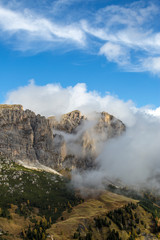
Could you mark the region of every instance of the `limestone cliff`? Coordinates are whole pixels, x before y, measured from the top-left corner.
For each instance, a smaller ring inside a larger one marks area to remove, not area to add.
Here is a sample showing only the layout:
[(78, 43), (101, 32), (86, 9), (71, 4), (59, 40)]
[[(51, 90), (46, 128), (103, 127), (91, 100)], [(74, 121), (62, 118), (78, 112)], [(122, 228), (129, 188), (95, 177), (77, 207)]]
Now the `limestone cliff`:
[(22, 106), (18, 105), (0, 105), (0, 150), (1, 154), (13, 159), (18, 160), (16, 159), (22, 160), (27, 162), (31, 161), (35, 161), (37, 160), (42, 163), (47, 165), (50, 164), (54, 166), (55, 164), (54, 140), (52, 130), (47, 119), (39, 115), (35, 115), (32, 111), (28, 110), (23, 111)]
[(92, 122), (84, 116), (78, 110), (62, 115), (58, 121), (54, 116), (47, 119), (43, 116), (37, 115), (33, 112), (29, 110), (24, 111), (22, 105), (0, 105), (0, 154), (4, 155), (15, 160), (20, 160), (27, 163), (32, 162), (39, 162), (44, 165), (54, 168), (89, 168), (94, 166), (94, 161), (100, 151), (99, 143), (107, 141), (107, 139), (120, 135), (125, 129), (125, 125), (119, 120), (105, 112), (98, 114), (96, 114), (96, 121)]

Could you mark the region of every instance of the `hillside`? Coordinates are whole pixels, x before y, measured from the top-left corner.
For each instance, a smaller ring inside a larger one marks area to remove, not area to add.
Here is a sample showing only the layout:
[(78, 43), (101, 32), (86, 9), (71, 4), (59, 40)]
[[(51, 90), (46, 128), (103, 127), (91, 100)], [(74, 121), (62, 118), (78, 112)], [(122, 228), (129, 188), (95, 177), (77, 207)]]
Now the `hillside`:
[(51, 226), (47, 231), (49, 235), (47, 239), (63, 240), (67, 239), (92, 240), (101, 240), (105, 239), (110, 240), (116, 240), (151, 239), (159, 239), (160, 237), (159, 233), (160, 231), (159, 225), (160, 209), (151, 202), (146, 199), (139, 201), (119, 195), (106, 191), (96, 199), (92, 198), (85, 201), (85, 202), (74, 207), (73, 208), (71, 214), (65, 211), (59, 221)]
[[(73, 208), (71, 213), (69, 213), (65, 211), (62, 216), (63, 220), (58, 221), (57, 223), (52, 225), (50, 229), (47, 230), (48, 233), (53, 236), (54, 239), (73, 239), (73, 237), (76, 232), (80, 233), (81, 236), (86, 236), (86, 233), (89, 231), (90, 227), (94, 227), (94, 218), (105, 216), (108, 212), (118, 208), (120, 208), (127, 204), (131, 202), (136, 203), (136, 201), (132, 199), (119, 195), (107, 191), (104, 193), (96, 198), (90, 198), (86, 200), (85, 201), (85, 202)], [(76, 238), (79, 239), (79, 237)]]
[(119, 239), (125, 240), (138, 239), (158, 239), (159, 227), (160, 209), (144, 196), (141, 201), (126, 197), (109, 191), (105, 191), (98, 195), (83, 199), (78, 196), (67, 179), (62, 176), (44, 171), (29, 169), (17, 164), (13, 161), (7, 159), (1, 158), (0, 163), (0, 239), (12, 240), (13, 239), (17, 240), (24, 239), (28, 240), (37, 239), (39, 240), (44, 239), (64, 240), (75, 239), (88, 239), (97, 240), (106, 239), (110, 240)]
[(69, 185), (69, 181), (65, 178), (56, 174), (51, 173), (42, 171), (38, 171), (26, 168), (22, 166), (18, 165), (14, 162), (7, 159), (1, 158), (0, 161), (0, 226), (1, 232), (5, 235), (4, 239), (20, 239), (20, 233), (23, 229), (27, 229), (29, 225), (34, 225), (35, 222), (44, 218), (50, 224), (56, 220), (68, 206), (73, 206), (76, 204), (80, 203), (81, 199), (76, 196), (73, 188)]

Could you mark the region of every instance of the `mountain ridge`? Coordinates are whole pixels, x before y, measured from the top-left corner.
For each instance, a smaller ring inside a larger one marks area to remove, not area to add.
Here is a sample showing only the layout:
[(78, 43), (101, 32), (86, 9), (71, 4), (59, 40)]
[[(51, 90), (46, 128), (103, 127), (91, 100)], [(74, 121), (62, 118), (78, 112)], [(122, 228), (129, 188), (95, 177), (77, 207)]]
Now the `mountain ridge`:
[[(54, 117), (47, 118), (38, 114), (38, 115), (29, 110), (23, 110), (22, 105), (8, 105), (4, 104), (0, 106), (0, 153), (5, 156), (15, 160), (19, 160), (29, 164), (31, 162), (36, 164), (37, 160), (41, 164), (54, 169), (67, 168), (71, 169), (76, 168), (81, 168), (86, 169), (94, 166), (94, 161), (98, 154), (96, 147), (97, 142), (102, 141), (107, 141), (107, 139), (117, 136), (123, 133), (126, 127), (122, 122), (106, 112), (96, 113), (94, 121), (82, 115), (80, 111), (76, 110), (66, 114), (62, 115), (60, 119), (58, 120)], [(71, 145), (75, 146), (75, 149), (69, 146)], [(77, 147), (77, 153), (75, 150)]]

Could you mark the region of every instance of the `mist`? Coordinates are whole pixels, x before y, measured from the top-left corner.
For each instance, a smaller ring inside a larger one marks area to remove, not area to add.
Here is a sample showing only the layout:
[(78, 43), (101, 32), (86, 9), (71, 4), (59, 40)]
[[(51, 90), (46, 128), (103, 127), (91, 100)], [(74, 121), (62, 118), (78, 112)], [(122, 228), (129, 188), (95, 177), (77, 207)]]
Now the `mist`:
[(102, 149), (100, 155), (95, 159), (99, 167), (92, 171), (83, 172), (83, 173), (77, 171), (73, 172), (72, 178), (74, 185), (82, 188), (88, 187), (94, 189), (104, 189), (106, 183), (110, 183), (110, 181), (114, 183), (121, 181), (123, 185), (133, 186), (139, 189), (141, 186), (151, 188), (157, 188), (160, 190), (159, 186), (160, 180), (159, 175), (160, 177), (160, 119), (140, 113), (135, 114), (136, 120), (134, 125), (126, 129), (125, 133), (115, 138), (110, 139), (101, 145)]
[[(159, 108), (155, 109), (151, 109), (145, 106), (141, 108), (137, 108), (135, 104), (130, 100), (125, 102), (117, 97), (109, 94), (102, 96), (95, 91), (89, 92), (85, 84), (80, 83), (72, 87), (63, 88), (59, 85), (55, 84), (50, 84), (43, 86), (36, 86), (33, 80), (27, 86), (21, 87), (13, 91), (9, 92), (6, 99), (6, 103), (13, 104), (22, 104), (25, 109), (30, 109), (46, 117), (54, 115), (58, 118), (62, 114), (75, 110), (80, 110), (88, 119), (88, 123), (78, 128), (76, 134), (67, 134), (63, 132), (54, 132), (62, 135), (67, 143), (67, 151), (71, 154), (79, 156), (82, 152), (81, 144), (77, 141), (83, 133), (87, 130), (95, 141), (95, 150), (97, 154), (96, 160), (97, 168), (93, 170), (79, 171), (73, 169), (72, 176), (72, 181), (75, 186), (81, 188), (89, 187), (95, 189), (104, 189), (106, 180), (113, 181), (121, 181), (127, 185), (155, 187), (159, 188), (160, 162), (160, 119)], [(126, 125), (126, 131), (122, 134), (114, 138), (104, 140), (100, 138), (92, 131), (90, 131), (95, 120), (95, 115), (92, 113), (105, 111), (119, 119)]]

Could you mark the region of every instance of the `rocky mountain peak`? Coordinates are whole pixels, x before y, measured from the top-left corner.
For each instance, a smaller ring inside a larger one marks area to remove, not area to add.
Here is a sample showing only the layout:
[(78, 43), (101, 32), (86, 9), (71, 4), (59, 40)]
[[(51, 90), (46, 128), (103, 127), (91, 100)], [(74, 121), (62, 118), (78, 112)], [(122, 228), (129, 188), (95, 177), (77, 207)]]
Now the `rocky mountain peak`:
[(49, 117), (48, 119), (52, 127), (57, 130), (62, 131), (69, 133), (73, 133), (75, 132), (77, 127), (81, 124), (83, 120), (86, 120), (86, 117), (82, 115), (80, 111), (79, 110), (75, 110), (73, 111), (62, 115), (59, 121), (55, 118), (57, 117)]
[(109, 138), (119, 135), (124, 131), (125, 131), (126, 128), (122, 121), (121, 121), (113, 116), (106, 112), (101, 112), (99, 118), (98, 122), (96, 126), (96, 130), (99, 134), (106, 133), (106, 136)]
[(113, 116), (108, 113), (103, 111), (102, 113), (101, 111), (101, 120), (102, 120), (107, 123), (109, 124), (112, 120), (113, 118)]
[(99, 143), (107, 141), (108, 139), (116, 136), (122, 134), (125, 129), (125, 125), (119, 120), (113, 116), (105, 112), (100, 113), (96, 116), (96, 120), (92, 122), (83, 115), (80, 111), (76, 110), (61, 116), (60, 119), (53, 117), (46, 118), (29, 110), (23, 110), (22, 105), (0, 105), (0, 154), (15, 160), (20, 160), (26, 163), (34, 163), (38, 162), (44, 165), (55, 169), (64, 168), (84, 168), (93, 167), (95, 159), (99, 153)]

